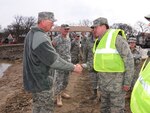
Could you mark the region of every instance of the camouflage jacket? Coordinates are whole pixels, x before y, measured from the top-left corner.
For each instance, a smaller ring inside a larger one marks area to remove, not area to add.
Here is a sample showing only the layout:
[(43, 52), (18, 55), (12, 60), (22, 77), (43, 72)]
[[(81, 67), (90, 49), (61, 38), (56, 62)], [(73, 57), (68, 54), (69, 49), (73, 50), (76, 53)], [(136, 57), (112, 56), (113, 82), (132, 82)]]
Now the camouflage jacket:
[(60, 56), (62, 58), (67, 61), (71, 62), (71, 51), (70, 53), (71, 47), (71, 42), (69, 36), (68, 36), (65, 38), (64, 38), (60, 35), (56, 36), (58, 37), (53, 38), (53, 43), (55, 43), (54, 46), (56, 50), (56, 51)]
[(140, 51), (139, 47), (135, 46), (137, 47), (133, 49), (131, 49), (131, 51), (133, 55), (135, 68), (135, 72), (134, 75), (137, 76), (138, 76), (142, 65), (142, 58), (141, 60), (142, 56), (142, 55)]
[(74, 40), (76, 39), (72, 40), (71, 45), (71, 55), (74, 56), (75, 54), (75, 56), (79, 55), (80, 45), (80, 40)]
[(134, 49), (131, 49), (132, 55), (133, 53), (134, 63), (136, 67), (141, 61), (142, 55), (139, 49), (140, 48), (136, 46)]
[(81, 38), (81, 47), (82, 51), (83, 51), (86, 45), (87, 37), (86, 38), (85, 36)]
[(95, 42), (93, 37), (89, 37), (89, 39), (88, 37), (85, 44), (85, 48), (83, 50), (83, 63), (86, 63), (87, 65), (87, 67), (89, 71), (93, 71), (93, 50), (94, 42)]

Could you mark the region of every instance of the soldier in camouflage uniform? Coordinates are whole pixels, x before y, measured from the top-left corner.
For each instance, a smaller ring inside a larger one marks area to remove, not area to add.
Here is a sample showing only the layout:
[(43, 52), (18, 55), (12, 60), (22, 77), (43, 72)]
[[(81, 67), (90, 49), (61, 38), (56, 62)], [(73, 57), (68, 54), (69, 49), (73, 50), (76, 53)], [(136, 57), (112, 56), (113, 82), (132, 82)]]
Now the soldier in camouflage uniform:
[[(95, 40), (95, 38), (93, 34), (93, 31), (88, 39), (87, 37), (87, 39), (85, 45), (83, 49), (83, 64), (81, 65), (86, 65), (84, 63), (88, 64), (92, 64), (90, 63), (93, 62), (93, 51), (92, 51)], [(90, 78), (92, 87), (93, 95), (88, 99), (93, 100), (97, 98), (98, 81), (98, 76), (96, 70), (95, 72), (93, 68), (88, 68)]]
[(76, 33), (74, 38), (71, 43), (71, 62), (75, 64), (79, 62), (80, 46), (80, 34)]
[(126, 98), (130, 98), (132, 90), (137, 79), (138, 79), (140, 70), (142, 65), (141, 66), (142, 58), (141, 60), (142, 56), (141, 51), (142, 49), (138, 46), (136, 46), (136, 43), (137, 39), (133, 37), (130, 37), (128, 40), (129, 45), (134, 58), (134, 66), (135, 64), (134, 75), (131, 83), (131, 87), (129, 91), (127, 92), (126, 97)]
[[(60, 30), (60, 32), (61, 34), (54, 38), (52, 42), (54, 47), (55, 47), (56, 51), (60, 56), (63, 59), (69, 62), (71, 62), (71, 55), (70, 51), (71, 47), (71, 43), (69, 35), (69, 25), (65, 24), (62, 24)], [(61, 99), (62, 95), (64, 98), (70, 98), (70, 94), (69, 96), (66, 92), (65, 94), (65, 90), (68, 84), (69, 78), (69, 71), (57, 70), (56, 69), (55, 77), (56, 75), (56, 79), (55, 86), (56, 86), (55, 93), (57, 96), (57, 104), (60, 108), (63, 104), (62, 103), (62, 97)]]
[[(118, 34), (116, 38), (115, 44), (117, 52), (118, 52), (124, 63), (125, 71), (123, 72), (104, 72), (98, 71), (97, 73), (99, 78), (98, 79), (99, 86), (101, 94), (101, 98), (100, 113), (124, 113), (125, 109), (125, 97), (126, 93), (130, 88), (132, 78), (134, 74), (134, 63), (133, 56), (126, 40), (122, 36)], [(96, 44), (97, 45), (99, 44), (101, 40), (110, 29), (106, 18), (100, 17), (93, 21), (94, 33), (95, 36), (98, 37), (98, 40)], [(96, 64), (93, 64), (94, 68)], [(113, 63), (110, 67), (114, 65)], [(99, 47), (98, 45), (95, 49), (98, 47)], [(108, 51), (104, 51), (102, 52), (106, 52)], [(96, 54), (95, 52), (94, 55)], [(94, 62), (97, 63), (99, 62)], [(99, 65), (101, 65), (100, 63)]]
[(135, 68), (134, 74), (131, 86), (131, 91), (132, 89), (133, 88), (135, 83), (139, 76), (139, 72), (141, 68), (141, 64), (140, 66), (142, 60), (141, 57), (142, 59), (141, 49), (138, 45), (137, 47), (136, 44), (137, 39), (133, 37), (130, 37), (128, 40), (129, 45), (134, 58), (134, 62)]
[[(28, 33), (25, 39), (24, 45), (23, 62), (23, 82), (25, 90), (32, 93), (33, 103), (33, 109), (32, 113), (54, 113), (54, 97), (53, 84), (54, 70), (52, 69), (59, 69), (69, 71), (81, 72), (82, 70), (81, 66), (79, 64), (75, 65), (62, 59), (56, 52), (52, 45), (50, 38), (47, 34), (47, 32), (51, 29), (54, 24), (54, 21), (56, 21), (52, 12), (40, 12), (38, 15), (38, 22), (37, 26), (31, 27), (31, 29)], [(50, 68), (51, 69), (51, 73), (49, 73)]]

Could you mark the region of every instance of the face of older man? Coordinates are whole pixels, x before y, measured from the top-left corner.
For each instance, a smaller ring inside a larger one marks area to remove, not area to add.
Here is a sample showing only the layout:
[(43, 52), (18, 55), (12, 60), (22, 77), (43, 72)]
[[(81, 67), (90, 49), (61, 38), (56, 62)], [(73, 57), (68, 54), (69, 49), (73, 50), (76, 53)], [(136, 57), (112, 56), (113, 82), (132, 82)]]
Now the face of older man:
[(52, 27), (54, 24), (54, 22), (48, 19), (44, 20), (43, 20), (39, 23), (39, 27), (45, 31), (46, 32), (50, 31)]

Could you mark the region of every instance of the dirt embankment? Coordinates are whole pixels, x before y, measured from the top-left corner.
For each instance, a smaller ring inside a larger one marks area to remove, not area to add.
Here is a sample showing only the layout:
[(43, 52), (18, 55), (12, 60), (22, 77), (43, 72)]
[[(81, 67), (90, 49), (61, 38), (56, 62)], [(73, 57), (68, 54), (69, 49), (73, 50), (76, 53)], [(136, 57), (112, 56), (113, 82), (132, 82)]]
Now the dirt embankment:
[[(31, 94), (26, 92), (23, 90), (22, 79), (22, 61), (18, 61), (14, 63), (13, 64), (13, 65), (7, 69), (7, 70), (2, 78), (0, 78), (0, 113), (31, 113), (32, 111), (32, 99)], [(99, 103), (98, 99), (94, 101), (91, 101), (87, 99), (91, 94), (90, 82), (88, 76), (80, 76), (74, 73), (71, 74), (69, 84), (67, 90), (69, 94), (70, 94), (72, 98), (67, 100), (63, 99), (63, 107), (55, 107), (55, 113), (99, 113)], [(130, 113), (129, 106), (129, 104), (128, 103), (126, 107), (127, 109), (126, 113)]]

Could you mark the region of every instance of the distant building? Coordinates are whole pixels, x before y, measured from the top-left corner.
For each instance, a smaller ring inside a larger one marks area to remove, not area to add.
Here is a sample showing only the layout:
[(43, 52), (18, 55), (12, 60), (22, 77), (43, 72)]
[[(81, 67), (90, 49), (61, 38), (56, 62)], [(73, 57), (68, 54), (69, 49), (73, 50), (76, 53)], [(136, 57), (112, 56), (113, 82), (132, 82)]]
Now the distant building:
[[(79, 32), (77, 33), (82, 32), (86, 32), (88, 35), (92, 30), (90, 27), (86, 26), (68, 26), (70, 27), (69, 32), (71, 36), (76, 32), (76, 33)], [(50, 31), (49, 35), (51, 38), (51, 39), (56, 36), (60, 33), (60, 26), (56, 26)]]
[[(70, 26), (70, 30), (68, 31), (73, 32), (91, 32), (92, 30), (90, 27), (86, 26)], [(60, 26), (57, 26), (55, 27), (50, 31), (55, 32), (59, 32), (60, 28)]]

